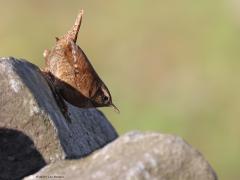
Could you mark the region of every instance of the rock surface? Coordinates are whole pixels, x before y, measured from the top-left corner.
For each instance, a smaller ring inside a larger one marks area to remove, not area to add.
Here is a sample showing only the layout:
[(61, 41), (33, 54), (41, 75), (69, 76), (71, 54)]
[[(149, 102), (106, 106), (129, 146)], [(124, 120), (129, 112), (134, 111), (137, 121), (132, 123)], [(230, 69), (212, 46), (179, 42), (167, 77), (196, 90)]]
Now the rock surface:
[(156, 133), (149, 133), (131, 132), (123, 136), (87, 157), (80, 160), (68, 160), (56, 162), (45, 167), (37, 173), (24, 179), (29, 180), (40, 178), (53, 178), (77, 180), (149, 180), (215, 180), (218, 178), (208, 163), (198, 151), (193, 148), (182, 139), (176, 136)]
[(26, 61), (12, 58), (0, 58), (0, 82), (1, 86), (0, 91), (0, 180), (20, 179), (25, 177), (26, 180), (35, 179), (46, 179), (97, 180), (101, 179), (108, 180), (149, 180), (217, 180), (216, 174), (200, 153), (179, 137), (165, 134), (132, 132), (124, 135), (117, 139), (117, 133), (101, 112), (95, 109), (80, 109), (68, 104), (68, 109), (70, 113), (71, 122), (66, 120), (59, 108), (47, 83), (40, 71), (36, 66)]
[[(19, 176), (35, 171), (47, 163), (62, 159), (67, 159), (84, 157), (95, 150), (100, 148), (117, 137), (117, 133), (101, 112), (95, 109), (83, 109), (77, 108), (68, 104), (68, 111), (70, 112), (71, 122), (67, 121), (60, 110), (46, 81), (43, 77), (38, 67), (24, 60), (19, 60), (12, 58), (0, 58), (0, 82), (1, 86), (0, 91), (0, 130), (1, 135), (0, 140), (0, 179), (4, 179), (5, 175), (14, 173), (12, 171), (19, 172)], [(26, 154), (39, 154), (36, 157), (36, 165), (29, 165), (32, 167), (23, 169), (25, 164), (31, 157)], [(4, 168), (4, 164), (13, 163), (18, 161), (18, 166)], [(17, 131), (9, 133), (8, 129), (13, 129)], [(6, 156), (6, 152), (9, 158), (1, 158)], [(13, 152), (6, 150), (12, 148)], [(28, 138), (29, 142), (23, 142)]]

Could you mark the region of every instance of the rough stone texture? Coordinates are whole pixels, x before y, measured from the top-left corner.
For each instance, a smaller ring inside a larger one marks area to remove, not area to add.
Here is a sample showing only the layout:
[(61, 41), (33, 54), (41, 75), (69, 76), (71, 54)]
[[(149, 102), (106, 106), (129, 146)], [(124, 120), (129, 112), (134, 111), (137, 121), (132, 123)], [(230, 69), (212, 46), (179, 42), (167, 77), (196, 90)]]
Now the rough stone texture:
[(193, 148), (182, 139), (176, 136), (156, 133), (149, 133), (131, 132), (123, 136), (87, 157), (80, 160), (68, 160), (56, 162), (45, 167), (37, 173), (24, 179), (29, 180), (39, 178), (53, 177), (61, 179), (82, 180), (152, 180), (215, 180), (218, 178), (208, 163), (198, 151)]
[[(101, 112), (95, 109), (83, 109), (77, 108), (68, 104), (68, 108), (72, 122), (67, 121), (62, 114), (58, 106), (46, 81), (43, 77), (38, 67), (26, 61), (12, 58), (0, 58), (0, 82), (1, 86), (0, 91), (0, 126), (2, 134), (0, 140), (0, 178), (11, 172), (11, 167), (7, 168), (3, 168), (3, 164), (18, 161), (19, 165), (15, 165), (14, 169), (20, 173), (18, 177), (26, 173), (26, 171), (31, 172), (36, 168), (42, 167), (46, 163), (52, 162), (60, 159), (73, 158), (77, 158), (85, 156), (97, 149), (103, 146), (117, 137), (117, 133)], [(34, 168), (27, 169), (23, 170), (24, 165), (31, 157), (26, 155), (26, 153), (32, 154), (36, 153), (41, 156), (36, 156), (36, 162), (38, 162)], [(9, 147), (3, 142), (9, 142), (12, 148), (16, 150), (7, 155), (11, 158), (4, 158), (6, 151)], [(10, 133), (6, 133), (9, 128), (17, 130), (13, 132), (14, 136)], [(21, 153), (14, 157), (14, 152)], [(26, 140), (27, 138), (29, 142), (22, 142)], [(20, 167), (20, 160), (22, 163), (22, 167)]]

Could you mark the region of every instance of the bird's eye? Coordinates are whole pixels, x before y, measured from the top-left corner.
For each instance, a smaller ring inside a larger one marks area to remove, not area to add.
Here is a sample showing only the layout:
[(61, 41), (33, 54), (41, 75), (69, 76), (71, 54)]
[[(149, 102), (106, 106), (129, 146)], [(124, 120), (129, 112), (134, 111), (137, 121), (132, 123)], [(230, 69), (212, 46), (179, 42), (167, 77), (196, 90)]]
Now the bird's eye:
[(109, 98), (108, 96), (103, 96), (103, 102), (108, 102)]

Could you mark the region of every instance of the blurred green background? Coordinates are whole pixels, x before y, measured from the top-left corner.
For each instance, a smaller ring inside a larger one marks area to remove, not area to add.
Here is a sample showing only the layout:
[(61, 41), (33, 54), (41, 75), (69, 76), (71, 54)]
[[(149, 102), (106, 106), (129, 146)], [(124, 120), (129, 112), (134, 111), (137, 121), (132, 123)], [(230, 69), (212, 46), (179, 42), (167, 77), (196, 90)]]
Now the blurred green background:
[(40, 66), (44, 64), (42, 53), (45, 48), (51, 48), (55, 42), (54, 37), (63, 35), (72, 25), (79, 10), (83, 8), (85, 12), (78, 42), (88, 56), (97, 71), (111, 91), (115, 103), (121, 111), (119, 115), (109, 108), (102, 109), (120, 134), (133, 130), (155, 131), (176, 134), (182, 137), (195, 147), (200, 150), (216, 171), (220, 179), (227, 180), (240, 179), (240, 123), (239, 119), (240, 113), (240, 64), (239, 60), (240, 54), (240, 3), (235, 0), (210, 0), (194, 1), (186, 0), (180, 1), (176, 0), (166, 1), (129, 0), (115, 1), (61, 1), (57, 0), (47, 1), (20, 0), (22, 1), (1, 1), (0, 12), (0, 56), (12, 56), (26, 59)]

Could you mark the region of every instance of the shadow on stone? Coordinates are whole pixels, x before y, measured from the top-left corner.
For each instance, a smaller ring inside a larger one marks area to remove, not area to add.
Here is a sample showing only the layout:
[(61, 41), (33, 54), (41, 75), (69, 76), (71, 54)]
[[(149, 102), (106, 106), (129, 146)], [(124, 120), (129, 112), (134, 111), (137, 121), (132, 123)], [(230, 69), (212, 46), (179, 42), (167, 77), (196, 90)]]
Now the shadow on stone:
[(11, 129), (1, 128), (0, 129), (0, 179), (3, 180), (9, 180), (20, 179), (28, 175), (30, 175), (36, 172), (44, 166), (46, 165), (46, 163), (40, 153), (36, 150), (32, 140), (26, 135), (19, 131)]

